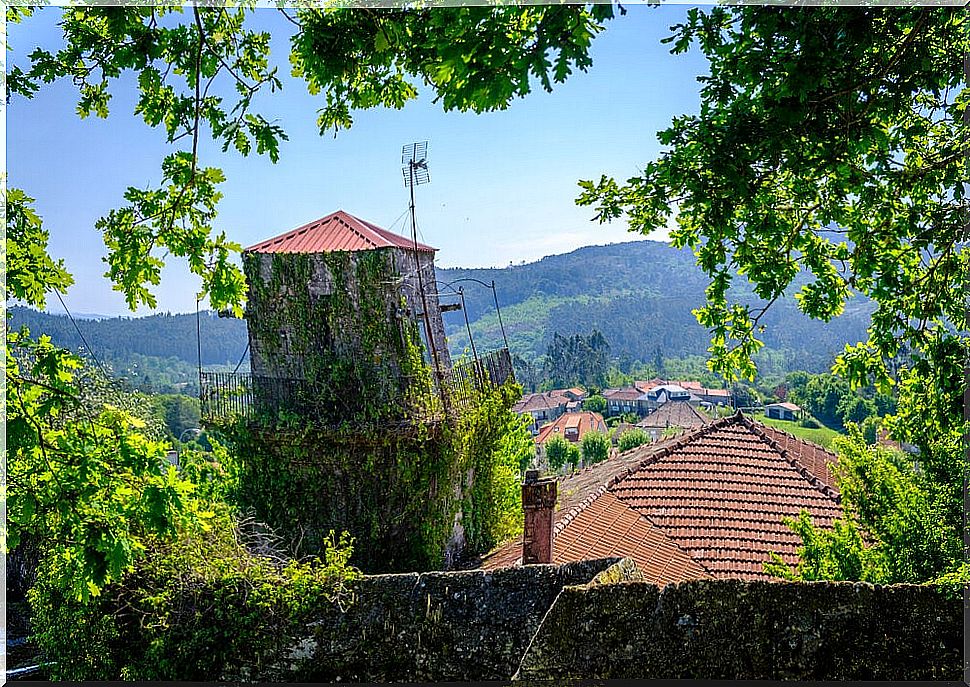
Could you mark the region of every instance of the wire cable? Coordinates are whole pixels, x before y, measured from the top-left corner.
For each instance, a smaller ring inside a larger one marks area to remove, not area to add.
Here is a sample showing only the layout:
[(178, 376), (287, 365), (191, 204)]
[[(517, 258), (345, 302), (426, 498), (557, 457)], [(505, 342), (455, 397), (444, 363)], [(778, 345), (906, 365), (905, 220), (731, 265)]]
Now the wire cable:
[(237, 373), (243, 361), (244, 361), (249, 350), (250, 345), (248, 341), (243, 353), (233, 371), (233, 375)]
[(101, 361), (85, 338), (79, 326), (74, 317), (66, 305), (60, 293), (55, 290), (54, 292), (73, 325), (89, 355), (95, 362), (107, 380), (112, 380), (105, 366)]

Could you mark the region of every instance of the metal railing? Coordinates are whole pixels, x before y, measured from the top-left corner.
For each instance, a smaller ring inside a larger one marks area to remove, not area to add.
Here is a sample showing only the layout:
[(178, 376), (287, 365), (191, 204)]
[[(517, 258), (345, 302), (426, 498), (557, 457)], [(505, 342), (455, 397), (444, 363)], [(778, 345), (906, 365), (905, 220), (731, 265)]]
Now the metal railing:
[[(339, 418), (353, 418), (358, 409), (353, 398), (335, 397), (317, 384), (304, 379), (271, 377), (240, 373), (202, 372), (200, 380), (200, 402), (202, 419), (209, 422), (266, 414), (290, 413), (324, 421)], [(478, 359), (456, 363), (445, 375), (438, 392), (448, 409), (463, 408), (475, 402), (480, 392), (500, 386), (514, 376), (509, 350), (503, 348)], [(436, 419), (427, 416), (426, 408), (409, 403), (406, 380), (401, 380), (400, 389), (382, 389), (388, 403), (401, 409), (402, 420), (423, 421)]]

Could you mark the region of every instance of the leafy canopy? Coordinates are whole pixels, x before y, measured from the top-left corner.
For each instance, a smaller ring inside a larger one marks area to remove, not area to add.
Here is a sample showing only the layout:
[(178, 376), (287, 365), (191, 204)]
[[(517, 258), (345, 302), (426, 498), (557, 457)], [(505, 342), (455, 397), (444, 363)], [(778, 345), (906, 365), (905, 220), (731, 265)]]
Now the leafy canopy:
[[(970, 95), (964, 84), (962, 61), (970, 46), (967, 14), (957, 8), (719, 8), (689, 10), (687, 23), (673, 27), (672, 53), (681, 53), (696, 43), (710, 61), (710, 75), (702, 78), (700, 114), (677, 117), (658, 137), (667, 151), (623, 184), (604, 176), (599, 182), (583, 181), (578, 204), (595, 206), (601, 222), (626, 215), (632, 229), (648, 232), (663, 226), (674, 212), (679, 226), (670, 235), (675, 246), (690, 246), (710, 279), (706, 304), (695, 312), (698, 320), (712, 332), (710, 369), (728, 375), (755, 376), (751, 355), (763, 345), (758, 336), (765, 310), (785, 294), (799, 270), (813, 277), (795, 296), (801, 311), (825, 322), (842, 313), (853, 291), (866, 295), (877, 303), (867, 343), (845, 349), (836, 369), (854, 383), (870, 378), (887, 385), (887, 360), (897, 355), (905, 342), (913, 350), (929, 341), (942, 322), (963, 322), (964, 294), (953, 285), (966, 276), (967, 158), (970, 142), (964, 117)], [(746, 305), (727, 301), (733, 266), (751, 282), (762, 304)]]
[[(159, 284), (164, 254), (187, 259), (191, 271), (202, 278), (201, 294), (216, 309), (233, 308), (238, 315), (245, 291), (244, 276), (230, 258), (241, 247), (213, 229), (224, 175), (218, 167), (204, 166), (199, 159), (199, 141), (206, 135), (226, 150), (267, 155), (274, 163), (287, 136), (282, 126), (253, 109), (283, 87), (270, 52), (270, 34), (251, 27), (255, 11), (249, 7), (73, 7), (64, 9), (60, 23), (64, 44), (57, 52), (38, 46), (25, 65), (12, 65), (7, 76), (9, 95), (30, 98), (45, 84), (67, 78), (78, 88), (77, 115), (108, 117), (112, 85), (126, 73), (137, 76), (138, 99), (133, 113), (151, 127), (160, 129), (174, 150), (163, 159), (159, 183), (149, 188), (128, 187), (122, 206), (110, 211), (96, 223), (108, 248), (108, 276), (132, 308), (156, 303), (153, 288)], [(432, 88), (445, 110), (481, 112), (507, 108), (513, 99), (529, 94), (535, 81), (548, 91), (577, 69), (585, 70), (592, 64), (588, 52), (592, 40), (613, 13), (611, 4), (567, 6), (356, 9), (302, 7), (293, 14), (279, 10), (293, 26), (289, 62), (293, 75), (304, 80), (310, 93), (324, 96), (317, 120), (321, 132), (351, 127), (353, 111), (381, 106), (399, 109), (417, 97), (419, 84)], [(23, 21), (33, 9), (7, 8), (8, 21)]]

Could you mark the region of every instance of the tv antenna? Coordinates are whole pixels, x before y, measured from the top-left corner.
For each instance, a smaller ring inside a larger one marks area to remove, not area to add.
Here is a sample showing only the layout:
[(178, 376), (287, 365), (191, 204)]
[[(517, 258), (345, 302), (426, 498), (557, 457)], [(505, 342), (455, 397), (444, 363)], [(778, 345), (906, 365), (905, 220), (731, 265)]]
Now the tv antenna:
[(430, 322), (428, 311), (428, 304), (424, 284), (416, 234), (415, 193), (415, 186), (430, 182), (427, 155), (428, 141), (406, 144), (402, 150), (402, 169), (405, 185), (410, 191), (410, 209), (412, 237), (419, 290), (422, 303), (423, 317), (427, 339), (439, 388), (442, 382), (442, 374), (440, 366), (438, 353)]

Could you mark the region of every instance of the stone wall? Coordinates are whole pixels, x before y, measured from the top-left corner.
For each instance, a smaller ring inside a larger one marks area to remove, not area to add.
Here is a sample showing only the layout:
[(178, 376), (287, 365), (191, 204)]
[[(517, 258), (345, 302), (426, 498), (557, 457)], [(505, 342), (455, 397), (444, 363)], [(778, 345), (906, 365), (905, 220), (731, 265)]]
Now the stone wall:
[(358, 583), (355, 603), (344, 613), (336, 609), (325, 609), (308, 628), (305, 637), (295, 638), (287, 655), (269, 666), (242, 666), (238, 674), (224, 675), (222, 679), (285, 682), (426, 682), (507, 680), (516, 670), (527, 647), (545, 615), (565, 585), (585, 584), (612, 564), (616, 559), (565, 564), (561, 566), (541, 565), (495, 571), (474, 571), (366, 576)]
[(518, 679), (579, 678), (594, 679), (651, 678), (808, 680), (959, 680), (962, 676), (962, 602), (951, 590), (917, 585), (876, 586), (857, 583), (746, 582), (735, 580), (696, 580), (662, 588), (640, 582), (566, 587), (545, 618), (517, 673)]
[(554, 566), (542, 565), (501, 570), (373, 576), (362, 579), (355, 604), (346, 612), (326, 610), (273, 666), (226, 677), (278, 681), (442, 682), (523, 679), (646, 679), (651, 678), (816, 680), (960, 680), (962, 668), (962, 600), (949, 590), (927, 586), (877, 586), (849, 583), (744, 582), (733, 580), (698, 580), (660, 588), (642, 581), (632, 561), (616, 559)]

